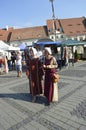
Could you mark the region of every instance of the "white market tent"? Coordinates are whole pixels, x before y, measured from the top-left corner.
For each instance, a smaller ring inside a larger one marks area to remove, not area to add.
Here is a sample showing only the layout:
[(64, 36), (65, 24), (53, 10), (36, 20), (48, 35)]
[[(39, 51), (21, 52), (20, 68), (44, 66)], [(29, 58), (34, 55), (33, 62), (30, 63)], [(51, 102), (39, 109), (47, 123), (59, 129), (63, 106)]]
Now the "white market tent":
[(4, 51), (0, 49), (0, 52), (3, 53)]
[(4, 56), (4, 55), (8, 56), (8, 52), (0, 49), (0, 56)]
[(20, 52), (21, 51), (25, 50), (27, 45), (24, 43), (20, 44), (18, 47), (20, 48)]
[(21, 49), (19, 47), (15, 47), (7, 45), (6, 43), (0, 40), (0, 49), (6, 51), (19, 51)]
[(20, 48), (18, 47), (9, 46), (8, 48), (7, 46), (7, 51), (20, 51)]
[(8, 45), (2, 41), (0, 39), (0, 49), (2, 50), (6, 50), (8, 46), (9, 48), (9, 45)]

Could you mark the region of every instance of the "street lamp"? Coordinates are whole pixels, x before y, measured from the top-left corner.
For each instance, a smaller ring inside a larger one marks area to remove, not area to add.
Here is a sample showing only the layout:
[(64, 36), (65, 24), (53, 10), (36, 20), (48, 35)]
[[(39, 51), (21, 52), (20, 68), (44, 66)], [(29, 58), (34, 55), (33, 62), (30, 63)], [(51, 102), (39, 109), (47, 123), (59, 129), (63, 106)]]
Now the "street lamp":
[(54, 30), (55, 40), (56, 42), (56, 24), (55, 17), (54, 8), (53, 1), (55, 0), (48, 0), (51, 2), (52, 10), (52, 16), (53, 20)]

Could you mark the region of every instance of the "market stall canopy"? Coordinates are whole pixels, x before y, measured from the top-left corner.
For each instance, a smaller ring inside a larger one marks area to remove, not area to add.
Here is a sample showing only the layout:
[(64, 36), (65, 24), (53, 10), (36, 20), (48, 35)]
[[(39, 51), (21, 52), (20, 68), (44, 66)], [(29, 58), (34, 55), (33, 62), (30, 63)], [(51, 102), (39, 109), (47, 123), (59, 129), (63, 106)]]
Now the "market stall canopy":
[(7, 46), (7, 51), (20, 51), (20, 48), (18, 47), (9, 46), (8, 48)]
[(4, 42), (0, 40), (0, 49), (2, 50), (6, 50), (8, 46), (9, 48), (9, 45), (8, 45)]
[(60, 46), (61, 45), (61, 41), (57, 41), (55, 42), (49, 41), (51, 42), (40, 42), (34, 43), (34, 47), (36, 45), (42, 46), (49, 45), (56, 45)]
[(0, 55), (2, 52), (2, 55), (5, 51), (0, 49)]
[(4, 42), (0, 40), (0, 49), (6, 51), (19, 51), (20, 49), (21, 48), (17, 47), (10, 46)]
[(84, 45), (86, 43), (84, 42), (75, 40), (69, 39), (61, 42), (61, 46), (73, 46)]
[(0, 49), (0, 55), (4, 55), (7, 56), (8, 54), (8, 52)]
[(23, 43), (18, 46), (20, 48), (20, 52), (21, 51), (25, 50), (27, 45), (25, 44), (27, 43)]

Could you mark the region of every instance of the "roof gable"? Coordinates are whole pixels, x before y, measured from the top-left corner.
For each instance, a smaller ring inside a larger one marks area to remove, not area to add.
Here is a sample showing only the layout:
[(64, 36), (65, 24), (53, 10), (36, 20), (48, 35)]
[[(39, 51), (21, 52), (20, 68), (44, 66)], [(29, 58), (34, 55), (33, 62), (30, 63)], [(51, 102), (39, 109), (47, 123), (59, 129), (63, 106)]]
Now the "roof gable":
[(50, 34), (54, 33), (55, 28), (58, 32), (60, 30), (60, 26), (59, 21), (58, 19), (55, 20), (51, 19), (46, 21), (47, 23), (48, 33)]

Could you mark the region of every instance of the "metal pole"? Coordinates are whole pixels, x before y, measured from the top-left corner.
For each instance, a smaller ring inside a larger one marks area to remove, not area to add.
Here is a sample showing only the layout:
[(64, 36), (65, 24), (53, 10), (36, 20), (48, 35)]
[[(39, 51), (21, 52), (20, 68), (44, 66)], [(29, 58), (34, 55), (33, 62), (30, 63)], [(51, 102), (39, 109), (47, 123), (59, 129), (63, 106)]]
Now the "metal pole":
[(55, 17), (54, 8), (53, 1), (55, 0), (50, 0), (52, 7), (52, 17), (54, 20)]
[(54, 27), (54, 30), (55, 40), (56, 42), (56, 24), (55, 17), (54, 8), (53, 1), (55, 0), (50, 0), (52, 8), (52, 15)]

